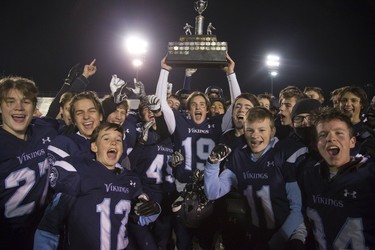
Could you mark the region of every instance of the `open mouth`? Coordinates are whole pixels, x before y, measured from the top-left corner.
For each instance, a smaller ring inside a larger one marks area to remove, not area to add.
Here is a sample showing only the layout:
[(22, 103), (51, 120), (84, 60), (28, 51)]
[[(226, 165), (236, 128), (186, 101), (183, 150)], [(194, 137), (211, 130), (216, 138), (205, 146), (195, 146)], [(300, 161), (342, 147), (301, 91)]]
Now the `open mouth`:
[(250, 143), (252, 147), (257, 147), (263, 143), (263, 141), (255, 140), (251, 140)]
[(202, 117), (202, 112), (198, 112), (200, 111), (194, 113), (196, 120), (200, 120)]
[(236, 117), (238, 121), (243, 121), (244, 120), (244, 116), (243, 115), (239, 115)]
[(26, 115), (12, 115), (12, 118), (17, 122), (23, 122), (26, 117)]
[(91, 129), (92, 125), (93, 127), (93, 122), (87, 122), (83, 123), (84, 128), (89, 129)]
[(341, 150), (337, 147), (335, 146), (331, 146), (327, 148), (327, 153), (328, 151), (329, 155), (334, 156), (338, 155), (340, 151)]
[(112, 148), (107, 151), (107, 155), (109, 159), (115, 159), (117, 155), (117, 150), (113, 148)]

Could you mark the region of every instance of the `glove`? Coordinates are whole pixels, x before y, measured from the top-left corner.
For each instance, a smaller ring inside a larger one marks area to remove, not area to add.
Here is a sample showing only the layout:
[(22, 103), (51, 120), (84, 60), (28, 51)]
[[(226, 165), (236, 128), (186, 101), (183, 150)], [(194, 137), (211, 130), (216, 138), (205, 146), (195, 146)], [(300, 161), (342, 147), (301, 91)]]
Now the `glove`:
[(180, 165), (184, 160), (184, 158), (182, 154), (181, 155), (181, 151), (177, 151), (173, 152), (173, 153), (171, 157), (171, 164), (173, 168), (174, 168)]
[(114, 100), (116, 104), (120, 103), (126, 99), (128, 98), (127, 93), (129, 92), (126, 86), (128, 84), (126, 83), (124, 84), (118, 88), (116, 90), (113, 95), (114, 96)]
[(155, 95), (149, 95), (148, 98), (148, 105), (151, 111), (155, 113), (159, 112), (161, 108), (161, 103), (159, 98)]
[(70, 85), (76, 78), (82, 74), (83, 70), (80, 64), (79, 63), (75, 65), (70, 69), (66, 79), (65, 78), (64, 83)]
[(185, 74), (187, 77), (191, 77), (197, 70), (196, 68), (186, 68), (185, 70)]
[(139, 216), (149, 216), (157, 214), (161, 212), (159, 205), (154, 201), (149, 200), (148, 196), (144, 193), (138, 197), (138, 198), (140, 202), (137, 203), (134, 208), (135, 210), (135, 214)]
[(110, 88), (112, 95), (115, 95), (115, 92), (119, 90), (118, 89), (127, 85), (127, 83), (125, 83), (122, 79), (118, 78), (116, 74), (112, 75), (112, 78), (110, 84)]
[(144, 85), (141, 81), (137, 81), (134, 83), (135, 89), (134, 87), (133, 93), (140, 97), (145, 96), (146, 96), (145, 87), (144, 89)]
[(141, 144), (145, 144), (147, 142), (148, 138), (149, 129), (156, 123), (154, 122), (156, 121), (152, 120), (150, 121), (149, 121), (143, 125), (142, 135), (140, 141)]
[(231, 149), (227, 146), (223, 144), (217, 144), (213, 149), (210, 154), (209, 159), (208, 157), (208, 162), (214, 164), (218, 163), (225, 159), (231, 152)]
[(167, 86), (167, 96), (170, 96), (172, 94), (173, 84), (172, 83), (168, 83)]

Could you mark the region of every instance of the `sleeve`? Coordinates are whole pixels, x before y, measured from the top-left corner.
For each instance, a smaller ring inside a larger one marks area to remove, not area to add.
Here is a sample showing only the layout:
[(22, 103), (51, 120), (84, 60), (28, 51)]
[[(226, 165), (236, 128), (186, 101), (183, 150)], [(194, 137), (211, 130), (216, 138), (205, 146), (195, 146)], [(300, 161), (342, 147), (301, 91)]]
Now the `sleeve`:
[(301, 211), (302, 202), (301, 199), (301, 193), (298, 185), (296, 181), (292, 182), (286, 183), (286, 191), (289, 202), (290, 213), (279, 230), (274, 234), (268, 243), (272, 249), (277, 249), (281, 245), (282, 245), (289, 239), (292, 234), (303, 222), (303, 217)]
[(192, 76), (186, 76), (186, 74), (184, 80), (183, 85), (183, 89), (190, 90), (191, 90), (191, 86)]
[(176, 127), (176, 123), (174, 114), (173, 110), (169, 107), (167, 100), (167, 82), (169, 74), (168, 70), (162, 69), (161, 70), (156, 90), (156, 96), (160, 98), (161, 104), (161, 109), (164, 115), (164, 118), (168, 128), (169, 133), (172, 135), (174, 132)]
[(204, 188), (206, 195), (209, 200), (214, 200), (220, 198), (226, 194), (230, 191), (232, 186), (237, 186), (237, 179), (234, 173), (230, 169), (226, 169), (219, 175), (220, 168), (219, 163), (215, 164), (208, 163), (208, 161), (204, 171)]
[(89, 83), (88, 79), (86, 79), (82, 74), (75, 79), (71, 85), (64, 83), (50, 105), (47, 113), (46, 116), (54, 118), (58, 115), (60, 106), (59, 105), (60, 99), (63, 94), (67, 92), (77, 93), (81, 92), (85, 90)]
[(160, 214), (162, 210), (159, 204), (157, 203), (158, 207), (159, 205), (159, 211), (161, 211), (157, 214), (149, 216), (139, 216), (138, 223), (139, 225), (144, 226), (149, 224), (155, 221), (156, 221), (156, 220)]
[(64, 226), (64, 222), (75, 200), (75, 197), (60, 193), (56, 193), (53, 200), (46, 209), (45, 213), (40, 222), (34, 236), (34, 249), (50, 249), (57, 249), (58, 243), (59, 245), (60, 234), (63, 230)]
[(237, 80), (236, 75), (237, 74), (233, 73), (228, 75), (227, 76), (229, 87), (230, 93), (231, 103), (230, 107), (229, 107), (224, 115), (222, 123), (222, 131), (226, 131), (231, 128), (233, 127), (232, 122), (232, 118), (233, 104), (236, 97), (241, 94), (241, 92), (239, 84)]
[(72, 142), (72, 140), (68, 137), (64, 135), (59, 135), (52, 140), (51, 144), (47, 147), (48, 156), (52, 163), (56, 161), (61, 160), (70, 156), (70, 152), (78, 152), (79, 149), (77, 148), (76, 144)]
[(49, 178), (51, 187), (57, 192), (61, 192), (69, 195), (76, 196), (80, 191), (80, 177), (73, 165), (66, 161), (56, 161), (52, 167), (50, 173)]

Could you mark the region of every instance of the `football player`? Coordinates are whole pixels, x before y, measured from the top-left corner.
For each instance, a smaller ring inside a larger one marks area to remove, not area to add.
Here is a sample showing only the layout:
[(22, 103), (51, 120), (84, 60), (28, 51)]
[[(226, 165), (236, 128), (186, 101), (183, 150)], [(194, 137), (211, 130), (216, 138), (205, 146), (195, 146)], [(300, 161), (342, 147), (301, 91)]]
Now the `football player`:
[(375, 205), (375, 163), (364, 157), (359, 155), (352, 157), (349, 152), (355, 145), (356, 139), (353, 133), (352, 122), (347, 115), (336, 109), (329, 108), (324, 110), (316, 117), (315, 125), (318, 136), (317, 147), (321, 156), (324, 160), (317, 163), (313, 168), (309, 168), (304, 172), (301, 184), (302, 195), (306, 208), (305, 212), (312, 225), (317, 249), (375, 249), (375, 215), (372, 210)]
[[(174, 180), (171, 167), (167, 164), (173, 152), (173, 147), (171, 138), (167, 133), (166, 137), (160, 135), (155, 119), (163, 114), (160, 109), (160, 101), (155, 95), (149, 95), (147, 99), (140, 103), (139, 108), (139, 114), (142, 121), (142, 135), (135, 147), (129, 155), (129, 159), (133, 170), (139, 177), (142, 183), (143, 191), (153, 200), (162, 205), (162, 213), (151, 227), (142, 227), (135, 223), (129, 223), (129, 236), (131, 249), (167, 249), (171, 242), (173, 215), (171, 211), (171, 202), (168, 203), (175, 191)], [(155, 105), (154, 103), (159, 103), (159, 105)]]
[[(123, 131), (120, 125), (111, 123), (104, 123), (95, 129), (91, 137), (91, 149), (95, 154), (95, 160), (79, 157), (66, 158), (60, 161), (56, 161), (51, 170), (50, 183), (58, 194), (48, 208), (49, 212), (45, 214), (36, 232), (34, 249), (57, 249), (59, 238), (58, 233), (62, 223), (66, 224), (66, 234), (65, 249), (124, 249), (128, 246), (127, 227), (128, 220), (134, 220), (141, 225), (146, 225), (156, 219), (160, 212), (160, 206), (155, 202), (150, 200), (142, 191), (142, 186), (138, 177), (127, 170), (123, 169), (119, 171), (115, 166), (118, 162), (123, 152)], [(134, 201), (139, 201), (134, 207)]]
[(37, 101), (38, 90), (34, 82), (28, 79), (19, 77), (6, 77), (0, 80), (0, 105), (3, 124), (0, 128), (0, 243), (1, 249), (32, 249), (33, 243), (33, 236), (40, 219), (44, 212), (48, 186), (48, 171), (47, 148), (51, 141), (57, 134), (57, 121), (55, 127), (40, 118), (34, 118), (39, 121), (31, 124)]
[[(240, 245), (242, 249), (268, 249), (283, 249), (292, 234), (303, 222), (301, 210), (301, 195), (294, 172), (294, 163), (299, 156), (297, 152), (293, 157), (286, 159), (283, 152), (274, 146), (279, 142), (275, 136), (274, 116), (268, 109), (261, 107), (254, 107), (247, 112), (244, 124), (244, 134), (247, 144), (241, 148), (235, 148), (226, 165), (226, 169), (220, 173), (219, 163), (231, 152), (230, 148), (222, 144), (215, 146), (210, 155), (204, 173), (205, 190), (207, 197), (211, 200), (219, 198), (231, 191), (231, 186), (236, 186), (240, 193), (246, 197), (250, 210), (250, 216), (247, 229), (251, 237), (244, 240)], [(303, 244), (303, 238), (299, 244)]]

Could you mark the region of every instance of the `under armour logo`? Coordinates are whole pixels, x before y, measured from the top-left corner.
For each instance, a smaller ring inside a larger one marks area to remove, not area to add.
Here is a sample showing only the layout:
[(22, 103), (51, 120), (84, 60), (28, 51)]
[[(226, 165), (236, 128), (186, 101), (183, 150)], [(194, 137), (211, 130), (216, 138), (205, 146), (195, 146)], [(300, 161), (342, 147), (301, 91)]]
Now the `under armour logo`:
[(344, 191), (344, 195), (345, 197), (358, 198), (356, 196), (357, 192), (355, 191), (349, 192), (348, 189), (345, 189)]
[(136, 187), (134, 186), (136, 186), (136, 182), (135, 182), (131, 180), (130, 181), (130, 186)]
[(267, 161), (267, 167), (274, 167), (274, 161)]
[(51, 142), (50, 137), (45, 138), (47, 139), (42, 138), (42, 143), (45, 144), (48, 142)]
[(130, 133), (130, 131), (131, 130), (127, 129), (126, 128), (125, 133)]

